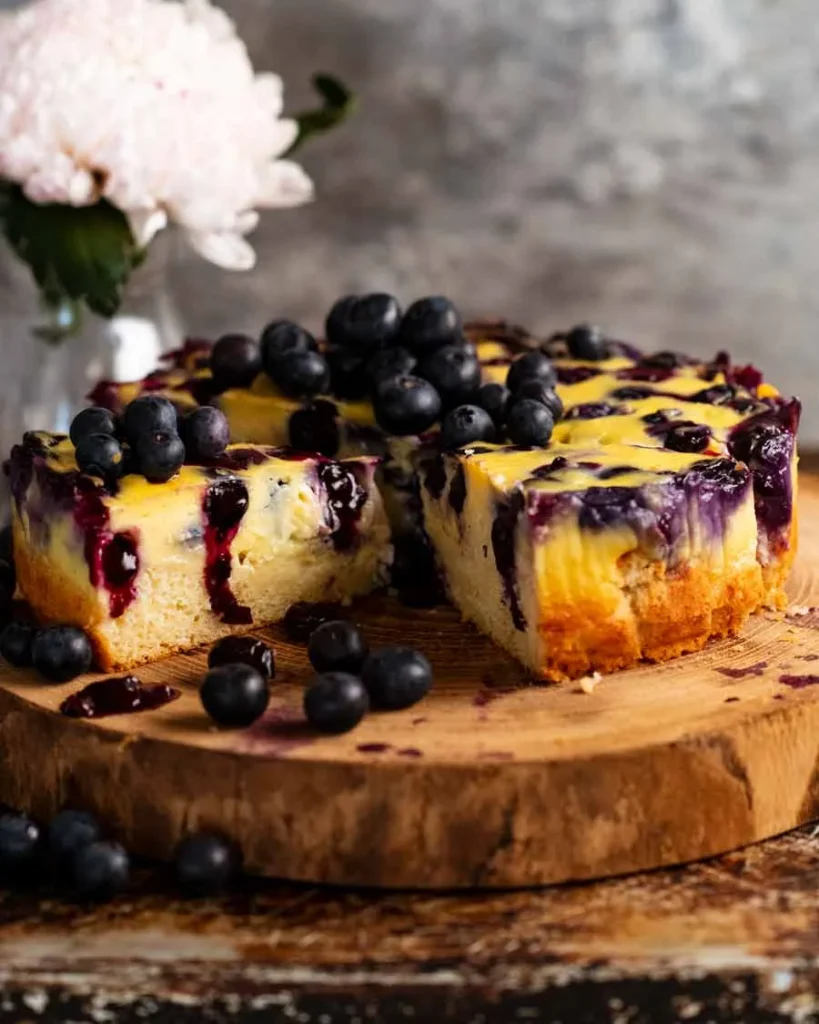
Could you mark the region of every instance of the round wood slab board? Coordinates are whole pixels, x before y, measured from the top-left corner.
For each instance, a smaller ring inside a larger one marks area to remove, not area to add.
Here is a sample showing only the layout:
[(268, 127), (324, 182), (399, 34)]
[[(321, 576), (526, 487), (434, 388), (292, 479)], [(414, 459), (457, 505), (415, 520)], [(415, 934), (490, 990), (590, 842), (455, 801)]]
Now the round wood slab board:
[(819, 606), (819, 550), (819, 479), (802, 478), (800, 554), (789, 586), (790, 612), (755, 615), (740, 637), (712, 644), (701, 653), (604, 677), (590, 694), (576, 684), (532, 686), (519, 667), (448, 608), (415, 612), (377, 594), (344, 613), (365, 626), (371, 644), (415, 644), (429, 654), (436, 672), (435, 692), (416, 708), (397, 714), (372, 714), (353, 733), (337, 738), (316, 737), (302, 720), (300, 696), (310, 672), (304, 649), (287, 641), (278, 627), (261, 633), (274, 641), (280, 667), (266, 718), (242, 733), (212, 729), (198, 701), (197, 684), (205, 669), (205, 653), (173, 657), (138, 671), (144, 682), (167, 681), (183, 688), (182, 698), (162, 710), (89, 722), (65, 718), (57, 712), (61, 700), (89, 679), (62, 686), (45, 685), (30, 673), (3, 668), (0, 675), (0, 799), (44, 817), (66, 804), (92, 809), (135, 851), (167, 859), (182, 834), (204, 826), (222, 829), (240, 842), (250, 871), (297, 880), (390, 887), (509, 887), (594, 878), (704, 858), (787, 830), (819, 814)]

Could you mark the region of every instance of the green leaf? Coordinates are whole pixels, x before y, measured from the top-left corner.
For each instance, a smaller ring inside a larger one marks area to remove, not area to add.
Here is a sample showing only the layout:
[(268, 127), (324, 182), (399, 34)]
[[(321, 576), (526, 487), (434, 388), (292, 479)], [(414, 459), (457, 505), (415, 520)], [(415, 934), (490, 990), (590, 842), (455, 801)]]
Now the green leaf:
[(339, 80), (327, 74), (317, 74), (311, 79), (314, 87), (323, 101), (321, 106), (294, 116), (299, 128), (297, 137), (286, 155), (290, 155), (303, 145), (306, 140), (312, 136), (326, 132), (343, 122), (354, 110), (356, 103), (355, 95)]
[(66, 300), (83, 303), (94, 312), (104, 317), (112, 317), (121, 305), (123, 289), (131, 272), (144, 256), (135, 244), (125, 216), (104, 199), (89, 207), (74, 207), (58, 204), (36, 204), (27, 199), (20, 188), (16, 185), (4, 187), (0, 204), (0, 220), (7, 239), (20, 258), (29, 265), (47, 304), (57, 305)]

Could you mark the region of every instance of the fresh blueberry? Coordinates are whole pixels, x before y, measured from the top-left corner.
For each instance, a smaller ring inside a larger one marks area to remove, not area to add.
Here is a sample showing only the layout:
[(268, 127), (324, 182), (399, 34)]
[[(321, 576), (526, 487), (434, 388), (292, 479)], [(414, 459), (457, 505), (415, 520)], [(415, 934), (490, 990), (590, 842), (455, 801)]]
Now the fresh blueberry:
[(379, 426), (388, 433), (401, 436), (421, 433), (427, 430), (438, 420), (441, 410), (441, 399), (436, 389), (429, 383), (419, 377), (408, 375), (402, 375), (390, 379), (382, 383), (374, 398), (374, 409), (376, 420)]
[(381, 383), (396, 376), (412, 374), (417, 364), (416, 358), (405, 348), (401, 346), (396, 346), (380, 350), (371, 357), (367, 365), (367, 373), (372, 386), (377, 389)]
[(235, 844), (217, 833), (203, 832), (183, 838), (177, 846), (174, 856), (174, 867), (177, 882), (184, 894), (191, 896), (211, 896), (220, 892), (238, 872), (242, 860)]
[(515, 395), (515, 400), (529, 398), (539, 402), (548, 408), (556, 422), (562, 418), (564, 411), (563, 403), (553, 386), (549, 385), (544, 381), (537, 378), (529, 378), (522, 382)]
[(306, 644), (314, 631), (324, 622), (337, 620), (340, 607), (336, 604), (299, 602), (289, 608), (282, 622), (285, 633), (291, 641), (301, 644)]
[(14, 561), (13, 554), (13, 533), (11, 525), (7, 525), (0, 530), (0, 559), (12, 565)]
[(418, 300), (409, 307), (403, 317), (399, 332), (399, 342), (412, 352), (424, 356), (443, 346), (457, 343), (463, 338), (463, 323), (459, 312), (451, 301), (441, 296), (430, 296)]
[(261, 363), (264, 370), (269, 376), (275, 379), (276, 365), (281, 359), (295, 352), (317, 351), (316, 339), (306, 330), (295, 322), (283, 319), (273, 321), (264, 328), (260, 341)]
[(73, 877), (75, 893), (81, 899), (100, 901), (108, 900), (127, 888), (130, 880), (130, 862), (128, 854), (124, 847), (118, 843), (106, 841), (96, 841), (84, 846), (75, 854), (73, 862)]
[(10, 811), (0, 814), (0, 878), (16, 877), (35, 863), (40, 851), (40, 830), (36, 823), (23, 814)]
[(331, 311), (327, 321), (327, 337), (332, 344), (350, 348), (363, 353), (372, 352), (389, 346), (395, 342), (401, 320), (401, 309), (396, 299), (391, 295), (377, 293), (362, 296), (348, 297), (338, 302)]
[(512, 443), (525, 446), (544, 446), (549, 442), (554, 428), (554, 419), (549, 409), (541, 403), (529, 398), (514, 402), (508, 414), (506, 427), (508, 436)]
[(211, 406), (203, 406), (194, 410), (186, 416), (182, 424), (186, 457), (189, 462), (200, 462), (217, 458), (223, 454), (230, 441), (230, 431), (228, 421), (224, 413), (220, 410)]
[(304, 712), (309, 723), (318, 731), (330, 734), (341, 734), (349, 731), (359, 724), (369, 709), (369, 701), (367, 693), (361, 680), (355, 676), (341, 672), (330, 672), (316, 677), (304, 694)]
[(210, 358), (210, 367), (215, 382), (222, 391), (234, 388), (246, 388), (251, 385), (261, 370), (261, 357), (259, 345), (253, 338), (242, 334), (227, 334), (220, 338), (212, 348)]
[(168, 399), (151, 394), (138, 397), (126, 407), (123, 423), (126, 438), (133, 446), (142, 435), (157, 432), (176, 433), (178, 428), (178, 417), (176, 407)]
[(304, 398), (327, 392), (330, 384), (330, 370), (326, 359), (319, 352), (308, 351), (302, 352), (293, 352), (279, 360), (276, 365), (275, 383), (287, 395), (294, 398)]
[(476, 396), (476, 403), (488, 412), (496, 427), (500, 428), (505, 422), (506, 416), (511, 398), (511, 394), (505, 386), (496, 382), (490, 382), (481, 387)]
[(709, 444), (711, 437), (710, 429), (706, 425), (690, 423), (682, 423), (672, 427), (665, 437), (664, 446), (669, 449), (680, 452), (691, 453), (703, 451)]
[(213, 668), (229, 664), (242, 664), (251, 666), (268, 680), (275, 676), (275, 658), (273, 649), (260, 639), (250, 636), (229, 635), (216, 642), (209, 652), (208, 667)]
[(349, 401), (357, 401), (366, 397), (370, 389), (366, 360), (362, 355), (352, 350), (343, 348), (331, 348), (326, 354), (326, 358), (330, 371), (330, 390), (335, 397)]
[(495, 441), (495, 426), (489, 413), (478, 405), (463, 405), (455, 408), (444, 417), (441, 427), (441, 443), (444, 450), (451, 451), (479, 441)]
[(98, 821), (92, 814), (80, 810), (64, 809), (57, 813), (49, 823), (47, 831), (47, 844), (51, 857), (61, 867), (68, 866), (80, 849), (100, 839), (101, 831)]
[(70, 440), (76, 447), (82, 438), (90, 434), (106, 434), (112, 436), (116, 433), (117, 427), (116, 418), (110, 410), (96, 406), (82, 409), (74, 418), (71, 423), (69, 432)]
[(341, 438), (335, 408), (329, 402), (317, 402), (294, 412), (288, 421), (289, 443), (294, 449), (304, 452), (316, 452), (329, 458), (334, 458), (338, 453)]
[(89, 670), (93, 659), (93, 652), (88, 637), (81, 629), (71, 626), (52, 626), (39, 631), (32, 641), (31, 652), (32, 664), (36, 671), (50, 682), (59, 683), (67, 682), (76, 678)]
[(519, 357), (511, 366), (508, 372), (506, 385), (514, 395), (525, 380), (534, 379), (541, 380), (552, 388), (557, 382), (557, 374), (550, 358), (540, 351), (530, 351)]
[(152, 433), (140, 435), (136, 445), (136, 455), (140, 471), (149, 482), (156, 483), (163, 483), (169, 480), (180, 470), (185, 460), (185, 446), (181, 439), (175, 432), (163, 431), (156, 431)]
[(354, 625), (342, 620), (323, 623), (312, 634), (308, 643), (308, 656), (312, 665), (319, 673), (328, 672), (343, 672), (356, 673), (360, 670), (368, 654), (368, 646), (360, 630)]
[(438, 349), (422, 361), (418, 369), (418, 375), (429, 381), (437, 390), (445, 408), (452, 408), (474, 398), (481, 384), (481, 367), (476, 355), (463, 346), (455, 345), (447, 345)]
[(10, 622), (0, 633), (0, 655), (13, 666), (20, 667), (27, 667), (31, 665), (32, 649), (32, 644), (36, 631), (34, 627), (26, 623)]
[(607, 345), (605, 337), (599, 327), (586, 324), (579, 324), (570, 329), (566, 336), (566, 342), (569, 353), (573, 359), (585, 361), (599, 361), (607, 358)]
[(431, 688), (433, 680), (431, 664), (423, 654), (410, 648), (396, 647), (382, 649), (370, 655), (363, 669), (362, 680), (374, 708), (385, 710), (401, 710), (412, 706), (425, 697)]
[(255, 667), (241, 663), (220, 665), (210, 670), (205, 677), (200, 692), (201, 701), (208, 715), (219, 725), (230, 728), (244, 728), (256, 721), (266, 711), (270, 696), (268, 681)]
[(83, 435), (77, 444), (75, 455), (77, 465), (82, 473), (101, 478), (106, 481), (116, 480), (122, 473), (123, 467), (123, 452), (120, 444), (112, 435), (96, 433)]

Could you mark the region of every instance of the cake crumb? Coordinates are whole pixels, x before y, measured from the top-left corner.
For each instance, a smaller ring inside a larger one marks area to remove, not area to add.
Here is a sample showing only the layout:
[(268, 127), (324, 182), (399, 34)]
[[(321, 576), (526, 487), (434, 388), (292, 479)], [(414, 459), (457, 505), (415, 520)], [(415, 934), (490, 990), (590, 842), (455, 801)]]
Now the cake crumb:
[(788, 610), (788, 615), (795, 617), (803, 617), (811, 614), (814, 610), (811, 606), (803, 605), (793, 605)]
[(580, 691), (586, 694), (592, 694), (602, 679), (602, 676), (600, 672), (594, 672), (593, 674), (584, 677), (579, 680), (579, 687)]

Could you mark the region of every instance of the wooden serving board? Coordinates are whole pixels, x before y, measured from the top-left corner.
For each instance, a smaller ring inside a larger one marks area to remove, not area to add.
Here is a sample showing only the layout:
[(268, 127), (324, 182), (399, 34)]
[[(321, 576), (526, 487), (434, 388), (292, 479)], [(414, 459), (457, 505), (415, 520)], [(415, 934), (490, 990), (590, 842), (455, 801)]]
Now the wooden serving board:
[(590, 694), (576, 685), (532, 686), (520, 668), (447, 608), (415, 612), (377, 594), (346, 612), (365, 627), (371, 644), (415, 644), (429, 654), (437, 674), (434, 693), (406, 713), (372, 714), (354, 732), (339, 738), (317, 737), (300, 715), (303, 684), (311, 675), (304, 648), (289, 642), (279, 628), (261, 632), (275, 644), (279, 668), (269, 711), (262, 721), (243, 733), (212, 729), (198, 701), (197, 686), (207, 661), (204, 653), (173, 657), (138, 672), (144, 682), (167, 681), (184, 689), (180, 700), (158, 711), (89, 722), (65, 718), (56, 711), (62, 699), (90, 680), (47, 686), (28, 671), (0, 670), (0, 799), (44, 817), (66, 804), (93, 809), (135, 851), (167, 859), (182, 833), (205, 826), (223, 829), (241, 843), (249, 870), (295, 880), (390, 887), (506, 887), (595, 878), (707, 857), (790, 829), (819, 814), (819, 684), (819, 606), (819, 559), (819, 479), (802, 479), (800, 552), (789, 588), (790, 612), (756, 615), (739, 638), (712, 644), (702, 653), (605, 677)]

